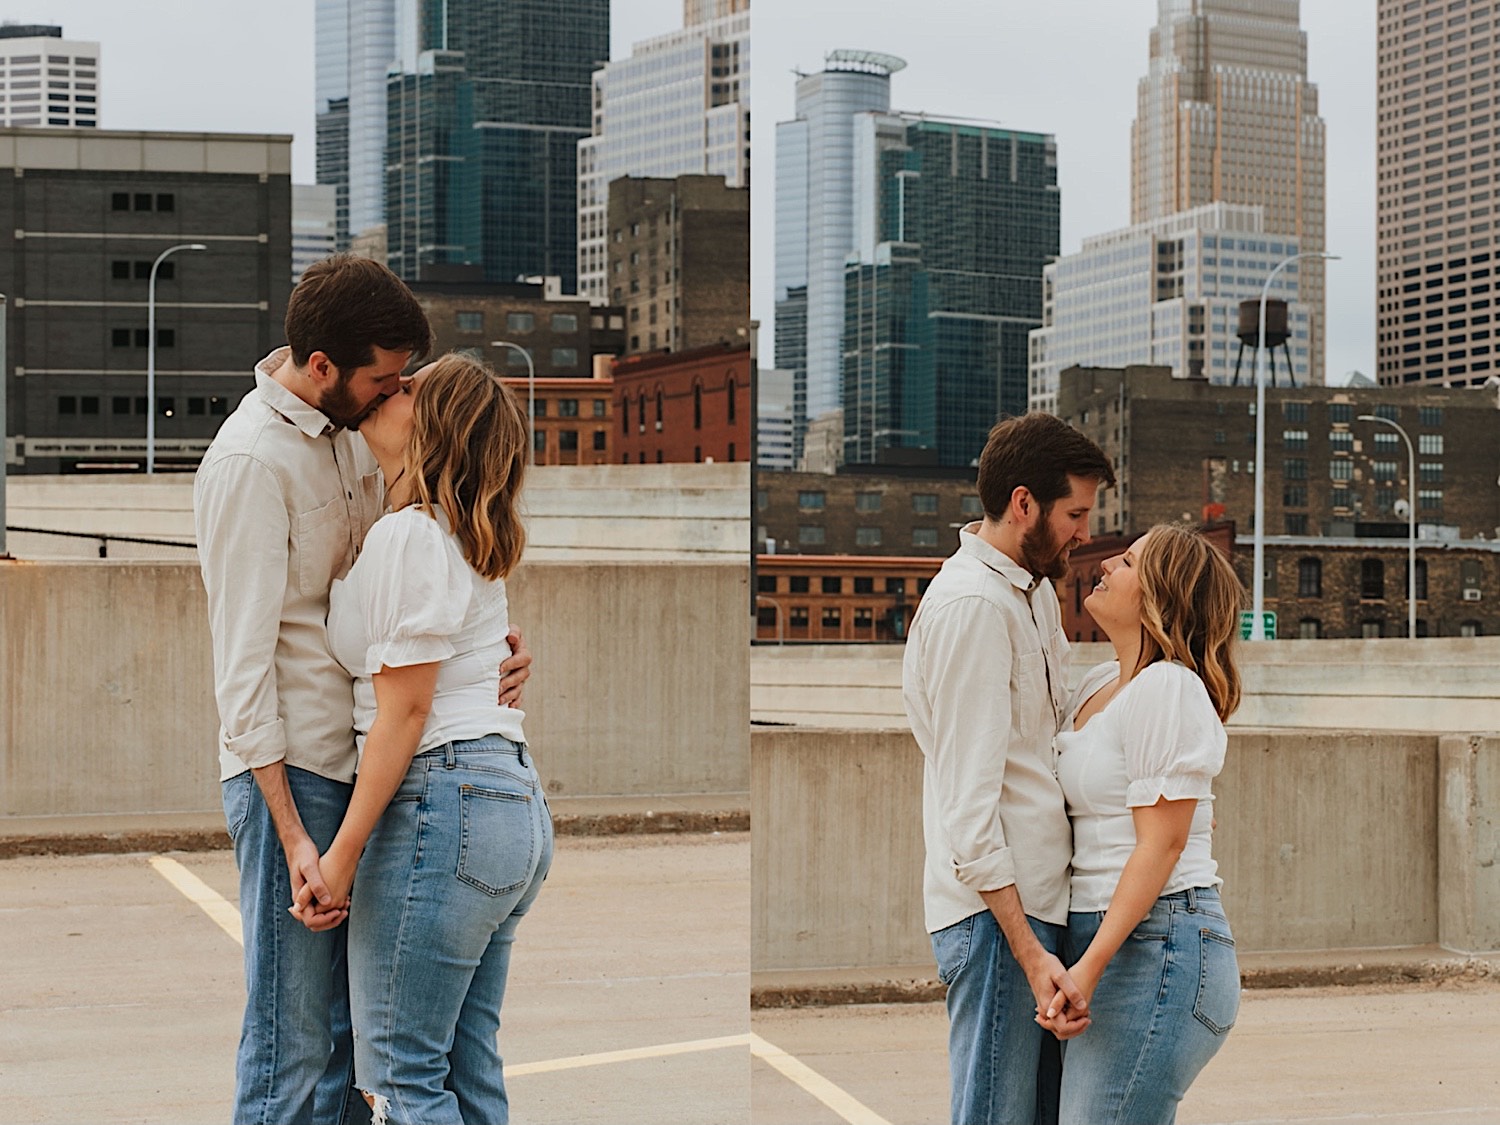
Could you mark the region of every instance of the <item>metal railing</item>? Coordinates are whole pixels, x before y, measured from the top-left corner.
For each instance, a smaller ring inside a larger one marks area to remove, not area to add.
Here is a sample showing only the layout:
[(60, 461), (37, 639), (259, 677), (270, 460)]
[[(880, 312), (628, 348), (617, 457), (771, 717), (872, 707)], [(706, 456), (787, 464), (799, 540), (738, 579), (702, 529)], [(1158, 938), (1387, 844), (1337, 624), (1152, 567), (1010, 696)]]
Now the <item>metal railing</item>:
[(111, 534), (80, 532), (6, 525), (4, 530), (8, 533), (28, 534), (97, 541), (98, 558), (105, 559), (109, 557), (109, 543), (125, 543), (177, 549), (187, 551), (197, 551), (197, 542), (188, 542)]

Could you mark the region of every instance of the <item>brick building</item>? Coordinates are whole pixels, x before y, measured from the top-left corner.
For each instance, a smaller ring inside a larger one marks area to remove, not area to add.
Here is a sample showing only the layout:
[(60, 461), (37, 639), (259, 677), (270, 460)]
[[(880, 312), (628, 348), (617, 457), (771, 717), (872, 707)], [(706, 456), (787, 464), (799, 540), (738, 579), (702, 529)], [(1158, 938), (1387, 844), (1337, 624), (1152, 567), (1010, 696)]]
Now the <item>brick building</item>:
[(461, 349), (477, 353), (504, 375), (526, 376), (526, 358), (512, 348), (491, 346), (494, 340), (505, 339), (530, 351), (537, 378), (594, 376), (596, 356), (617, 357), (624, 350), (624, 313), (619, 307), (592, 307), (587, 298), (562, 295), (559, 278), (548, 278), (539, 282), (487, 283), (472, 281), (422, 281), (409, 283), (434, 330), (434, 355)]
[(846, 641), (879, 642), (904, 640), (922, 594), (944, 561), (936, 558), (761, 554), (756, 557), (756, 639), (764, 641)]
[[(1285, 386), (1266, 388), (1265, 532), (1277, 535), (1406, 539), (1407, 521), (1396, 505), (1408, 496), (1408, 453), (1399, 433), (1387, 426), (1358, 419), (1363, 414), (1387, 418), (1404, 428), (1416, 446), (1418, 523), (1431, 539), (1495, 538), (1500, 532), (1500, 408), (1493, 390), (1417, 386), (1397, 388)], [(1058, 413), (1114, 457), (1120, 487), (1102, 492), (1095, 516), (1095, 534), (1137, 532), (1163, 520), (1233, 520), (1242, 534), (1254, 530), (1255, 388), (1214, 386), (1200, 380), (1173, 379), (1167, 368), (1134, 366), (1124, 368), (1074, 368), (1062, 373)]]
[(751, 454), (750, 347), (747, 343), (737, 346), (715, 345), (686, 352), (631, 355), (613, 363), (615, 424), (612, 459), (623, 464), (747, 461)]
[(755, 513), (756, 540), (758, 544), (774, 543), (775, 552), (814, 555), (901, 556), (945, 558), (957, 548), (957, 528), (983, 515), (975, 489), (972, 470), (960, 475), (847, 471), (834, 474), (811, 472), (758, 472), (755, 477)]
[(612, 463), (612, 380), (606, 375), (594, 378), (537, 378), (534, 383), (523, 377), (510, 377), (503, 379), (526, 410), (530, 394), (534, 391), (533, 441), (536, 465), (595, 465)]
[(749, 344), (749, 188), (726, 188), (724, 176), (684, 175), (674, 179), (626, 177), (611, 182), (608, 194), (608, 283), (611, 304), (624, 308), (626, 323), (626, 350), (629, 355), (660, 350), (682, 352), (711, 346)]

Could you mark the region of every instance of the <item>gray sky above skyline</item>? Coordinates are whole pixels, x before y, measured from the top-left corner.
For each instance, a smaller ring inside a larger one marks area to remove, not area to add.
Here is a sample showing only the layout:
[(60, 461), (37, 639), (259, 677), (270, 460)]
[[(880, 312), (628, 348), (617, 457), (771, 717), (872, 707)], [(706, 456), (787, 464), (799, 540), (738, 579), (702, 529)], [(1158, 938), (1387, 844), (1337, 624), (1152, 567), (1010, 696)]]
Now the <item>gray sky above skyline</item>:
[[(857, 48), (896, 54), (910, 65), (892, 78), (892, 108), (993, 120), (1014, 128), (1055, 134), (1058, 143), (1063, 253), (1078, 250), (1082, 238), (1129, 224), (1129, 139), (1138, 82), (1148, 69), (1150, 29), (1156, 21), (1157, 0), (924, 0), (826, 0), (814, 5), (798, 0), (754, 0), (752, 29), (755, 89), (752, 166), (752, 315), (768, 326), (773, 316), (774, 124), (793, 117), (795, 71), (817, 72), (827, 50)], [(1309, 38), (1309, 78), (1319, 87), (1320, 111), (1327, 126), (1327, 249), (1344, 260), (1328, 263), (1328, 381), (1340, 383), (1351, 368), (1374, 375), (1375, 325), (1375, 5), (1337, 0), (1302, 0), (1302, 25)], [(761, 362), (771, 364), (771, 333), (762, 330)]]
[[(65, 37), (101, 42), (101, 128), (110, 128), (293, 134), (293, 179), (300, 184), (315, 180), (314, 85), (314, 0), (87, 0), (28, 0), (4, 17), (13, 22), (61, 25)], [(630, 43), (674, 30), (682, 24), (682, 0), (614, 0), (611, 16), (612, 57), (628, 54)]]

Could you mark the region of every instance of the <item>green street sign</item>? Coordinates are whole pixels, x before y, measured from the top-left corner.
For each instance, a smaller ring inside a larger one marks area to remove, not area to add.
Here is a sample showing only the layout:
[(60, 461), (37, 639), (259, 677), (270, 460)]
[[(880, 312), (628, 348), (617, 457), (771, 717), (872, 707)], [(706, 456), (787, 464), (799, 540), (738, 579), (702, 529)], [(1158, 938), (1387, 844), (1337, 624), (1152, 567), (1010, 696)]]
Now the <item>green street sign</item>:
[[(1276, 613), (1267, 611), (1262, 613), (1264, 635), (1266, 639), (1274, 639), (1276, 635)], [(1241, 640), (1249, 640), (1251, 636), (1254, 614), (1250, 611), (1242, 611), (1240, 617)]]

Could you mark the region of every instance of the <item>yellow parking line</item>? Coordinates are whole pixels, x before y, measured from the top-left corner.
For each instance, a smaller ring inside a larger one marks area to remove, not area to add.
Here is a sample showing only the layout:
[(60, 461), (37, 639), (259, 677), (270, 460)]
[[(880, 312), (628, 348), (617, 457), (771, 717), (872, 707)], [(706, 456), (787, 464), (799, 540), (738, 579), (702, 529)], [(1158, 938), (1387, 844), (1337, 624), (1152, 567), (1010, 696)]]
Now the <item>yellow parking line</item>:
[(749, 1034), (663, 1044), (655, 1046), (621, 1050), (506, 1066), (505, 1075), (509, 1077), (654, 1058), (749, 1045), (752, 1038)]
[(243, 945), (242, 920), (238, 910), (208, 885), (178, 862), (162, 856), (152, 856), (149, 861), (153, 868), (187, 898), (201, 909), (237, 943)]
[[(506, 1066), (504, 1073), (511, 1077), (579, 1068), (750, 1045), (751, 1038), (748, 1034), (664, 1044)], [(201, 909), (237, 943), (243, 944), (241, 915), (235, 907), (180, 863), (163, 856), (152, 856), (149, 864), (177, 890)]]
[(849, 1125), (891, 1125), (888, 1121), (807, 1065), (759, 1036), (752, 1033), (750, 1037), (752, 1055), (764, 1061), (837, 1114)]

